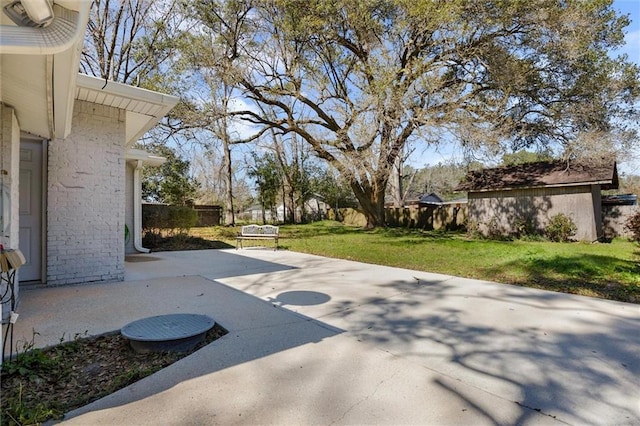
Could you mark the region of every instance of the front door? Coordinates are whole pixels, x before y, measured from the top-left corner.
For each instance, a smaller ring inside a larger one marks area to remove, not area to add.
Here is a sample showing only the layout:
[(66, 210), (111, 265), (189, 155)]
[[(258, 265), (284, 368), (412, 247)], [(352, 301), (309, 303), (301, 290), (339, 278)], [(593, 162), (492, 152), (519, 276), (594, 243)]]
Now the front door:
[(42, 280), (42, 203), (42, 190), (43, 182), (42, 169), (43, 145), (41, 141), (26, 140), (22, 139), (20, 147), (19, 200), (19, 247), (26, 259), (26, 264), (19, 269), (19, 278), (21, 282)]

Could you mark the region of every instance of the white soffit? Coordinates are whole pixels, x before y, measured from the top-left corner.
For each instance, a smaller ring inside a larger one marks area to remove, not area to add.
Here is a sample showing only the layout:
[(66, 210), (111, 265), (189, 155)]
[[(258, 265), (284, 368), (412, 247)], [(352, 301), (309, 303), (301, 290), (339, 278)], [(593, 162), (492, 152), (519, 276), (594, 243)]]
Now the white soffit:
[(126, 145), (131, 145), (141, 137), (150, 129), (178, 103), (179, 98), (173, 96), (128, 85), (105, 80), (79, 73), (77, 81), (76, 99), (126, 110)]
[(22, 131), (47, 139), (51, 138), (49, 126), (48, 111), (46, 60), (46, 56), (8, 55), (0, 55), (0, 102), (14, 108), (19, 125)]
[(125, 156), (126, 161), (142, 161), (145, 165), (154, 166), (160, 166), (166, 162), (166, 158), (152, 154), (140, 149), (131, 148), (126, 151)]
[[(4, 13), (0, 12), (0, 101), (14, 108), (21, 130), (27, 133), (47, 139), (66, 137), (70, 130), (76, 73), (79, 66), (79, 59), (89, 14), (91, 2), (84, 0), (56, 0), (54, 4), (54, 21), (46, 28), (17, 27)], [(5, 6), (11, 0), (0, 0), (0, 6)]]

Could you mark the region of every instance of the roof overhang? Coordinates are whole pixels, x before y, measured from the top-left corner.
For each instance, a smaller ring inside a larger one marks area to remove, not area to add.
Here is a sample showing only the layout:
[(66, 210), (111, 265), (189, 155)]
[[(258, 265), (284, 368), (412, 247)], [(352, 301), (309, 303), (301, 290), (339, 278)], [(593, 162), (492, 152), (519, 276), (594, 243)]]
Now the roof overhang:
[(570, 165), (564, 161), (558, 160), (551, 162), (538, 162), (492, 168), (469, 172), (461, 183), (455, 188), (453, 192), (467, 192), (480, 193), (548, 188), (587, 186), (600, 186), (602, 190), (617, 189), (619, 185), (619, 181), (616, 162), (612, 160), (583, 160), (576, 160)]
[(153, 166), (159, 166), (165, 163), (167, 160), (166, 158), (149, 153), (145, 150), (131, 148), (126, 151), (125, 156), (125, 160), (128, 162), (133, 162), (142, 161), (144, 165)]
[(459, 191), (453, 191), (456, 192), (469, 192), (474, 193), (495, 192), (536, 189), (545, 188), (573, 187), (584, 186), (600, 185), (606, 188), (602, 189), (617, 189), (612, 187), (612, 183), (611, 179), (606, 181), (597, 181), (581, 182), (571, 183), (557, 184), (539, 185), (525, 186), (503, 187), (492, 189), (475, 189)]
[(132, 145), (149, 130), (159, 122), (179, 101), (177, 97), (124, 84), (105, 80), (82, 74), (77, 75), (77, 81), (75, 99), (126, 110), (126, 143), (128, 147)]
[[(16, 25), (0, 11), (0, 102), (14, 108), (20, 127), (22, 131), (45, 139), (64, 138), (70, 133), (73, 112), (74, 90), (80, 58), (91, 2), (82, 0), (56, 0), (53, 6), (55, 16), (52, 23), (45, 28), (20, 27)], [(0, 6), (4, 7), (11, 0), (0, 0)]]

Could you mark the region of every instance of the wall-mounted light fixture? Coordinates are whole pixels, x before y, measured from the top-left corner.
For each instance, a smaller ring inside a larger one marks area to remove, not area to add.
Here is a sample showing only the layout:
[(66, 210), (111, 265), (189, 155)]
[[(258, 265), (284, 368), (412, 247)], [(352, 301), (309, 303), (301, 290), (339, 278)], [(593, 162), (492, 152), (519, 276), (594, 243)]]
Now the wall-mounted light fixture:
[(51, 3), (47, 0), (16, 0), (7, 5), (3, 8), (6, 15), (15, 23), (20, 26), (35, 27), (45, 27), (53, 21), (54, 17), (53, 9)]

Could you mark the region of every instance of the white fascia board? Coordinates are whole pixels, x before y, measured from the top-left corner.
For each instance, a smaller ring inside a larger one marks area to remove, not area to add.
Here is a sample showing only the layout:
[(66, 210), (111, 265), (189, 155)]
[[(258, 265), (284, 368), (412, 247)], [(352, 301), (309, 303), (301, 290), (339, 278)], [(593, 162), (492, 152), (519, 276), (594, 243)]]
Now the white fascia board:
[(152, 154), (146, 151), (139, 149), (129, 148), (125, 153), (125, 161), (142, 161), (145, 165), (154, 166), (159, 166), (165, 163), (168, 160), (164, 157)]
[(165, 111), (157, 116), (153, 115), (152, 116), (128, 111), (126, 113), (126, 128), (125, 132), (126, 146), (131, 146), (143, 136), (143, 135), (157, 124), (171, 108), (169, 108)]
[(59, 54), (54, 57), (53, 81), (54, 87), (54, 109), (55, 113), (54, 122), (56, 137), (61, 138), (65, 138), (71, 133), (73, 114), (75, 99), (75, 91), (77, 75), (75, 71), (79, 68), (80, 54), (82, 47), (82, 40), (80, 40), (74, 49)]
[[(121, 107), (126, 110), (126, 143), (129, 147), (160, 121), (179, 101), (178, 97), (120, 83), (105, 80), (80, 73), (77, 77), (77, 87), (84, 89), (92, 93), (110, 95), (111, 102), (110, 106), (125, 105)], [(147, 113), (139, 112), (146, 106), (153, 107), (154, 113)]]

